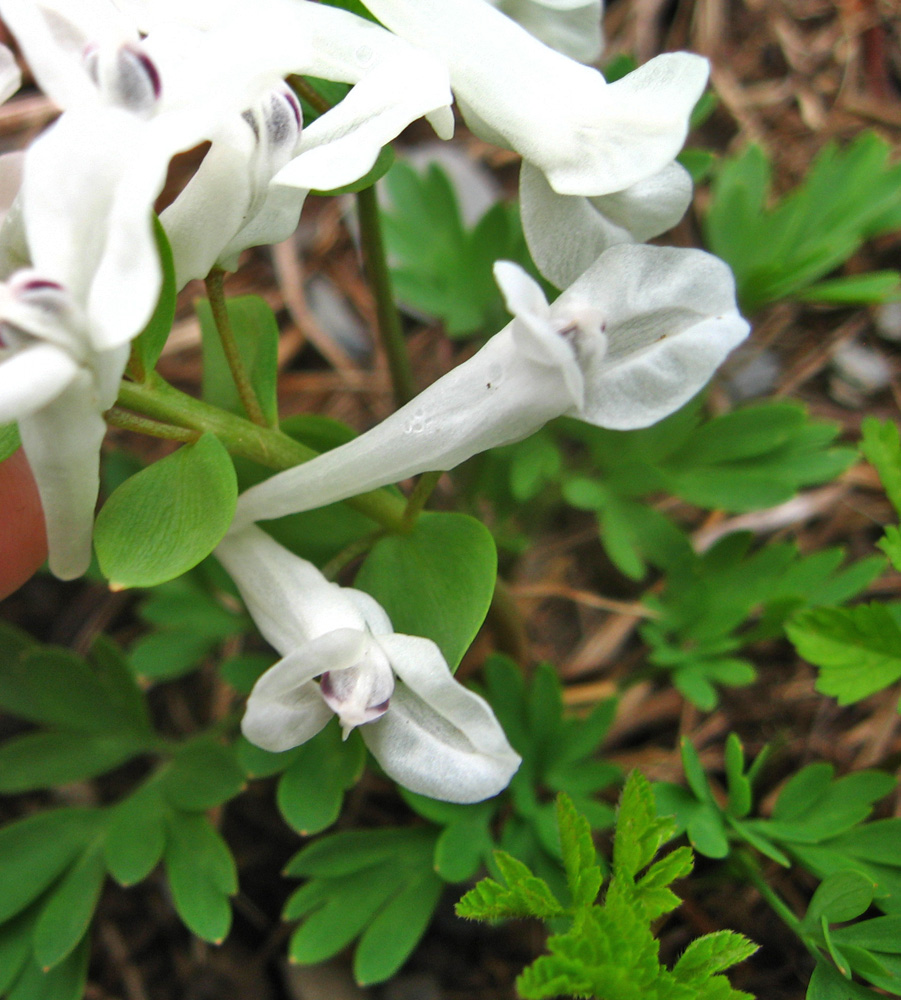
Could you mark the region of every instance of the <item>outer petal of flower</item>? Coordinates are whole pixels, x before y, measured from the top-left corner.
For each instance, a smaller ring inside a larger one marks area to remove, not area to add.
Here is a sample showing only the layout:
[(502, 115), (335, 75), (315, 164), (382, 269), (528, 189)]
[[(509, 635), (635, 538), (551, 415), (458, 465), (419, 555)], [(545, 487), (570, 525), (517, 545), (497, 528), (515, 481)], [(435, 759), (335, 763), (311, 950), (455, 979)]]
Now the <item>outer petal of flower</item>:
[(0, 362), (0, 424), (5, 424), (28, 417), (54, 400), (75, 380), (80, 370), (77, 364), (67, 352), (54, 345), (37, 342), (35, 344), (18, 350)]
[(671, 163), (660, 172), (621, 191), (591, 198), (557, 194), (540, 171), (525, 160), (520, 170), (520, 203), (524, 232), (533, 258), (541, 273), (559, 288), (565, 288), (574, 281), (607, 249), (621, 243), (645, 242), (678, 224), (690, 204), (693, 191), (690, 175), (678, 163)]
[(717, 258), (698, 250), (622, 245), (608, 251), (554, 302), (551, 312), (564, 317), (587, 301), (604, 317), (608, 351), (599, 358), (588, 357), (581, 363), (586, 383), (585, 405), (569, 414), (606, 428), (625, 430), (648, 426), (674, 411), (701, 389), (731, 350), (747, 336), (749, 325), (737, 312), (733, 276), (727, 265)]
[(512, 324), (493, 337), (475, 356), (448, 373), (399, 410), (360, 437), (305, 464), (282, 472), (245, 492), (239, 499), (234, 524), (236, 530), (254, 521), (314, 508), (426, 471), (449, 470), (478, 452), (522, 439), (574, 404), (565, 379), (557, 368), (533, 362), (516, 349)]
[[(313, 639), (336, 630), (356, 629), (362, 633), (365, 629), (365, 621), (355, 602), (344, 594), (343, 588), (326, 580), (315, 566), (290, 552), (254, 524), (239, 531), (234, 528), (218, 545), (214, 554), (233, 578), (250, 613), (262, 634), (272, 646), (287, 656)], [(330, 667), (326, 666), (308, 676), (313, 677)], [(296, 599), (285, 602), (286, 595), (295, 595)]]
[(435, 60), (406, 46), (401, 60), (384, 62), (365, 76), (340, 103), (305, 128), (300, 141), (299, 154), (276, 175), (273, 182), (301, 188), (328, 190), (346, 185), (365, 175), (374, 164), (382, 147), (394, 138), (413, 120), (450, 103), (449, 83), (446, 74)]
[(71, 579), (84, 573), (90, 562), (93, 519), (99, 488), (99, 467), (100, 447), (107, 427), (100, 414), (90, 375), (81, 370), (66, 390), (47, 406), (19, 422), (20, 436), (39, 490), (47, 529), (50, 570), (60, 579)]
[(708, 64), (703, 58), (681, 52), (659, 56), (610, 86), (599, 73), (549, 49), (483, 0), (369, 0), (368, 7), (386, 26), (409, 41), (441, 56), (450, 68), (452, 86), (467, 123), (482, 139), (510, 146), (545, 172), (553, 188), (562, 194), (600, 195), (620, 190), (660, 171), (675, 157), (685, 138), (690, 113), (707, 82)]
[(507, 785), (522, 760), (510, 746), (500, 725), (486, 702), (454, 680), (437, 646), (428, 639), (392, 634), (378, 639), (401, 683), (396, 686), (389, 711), (378, 720), (360, 728), (360, 732), (368, 747), (389, 776), (414, 792), (447, 801), (466, 803), (477, 802), (497, 794)]

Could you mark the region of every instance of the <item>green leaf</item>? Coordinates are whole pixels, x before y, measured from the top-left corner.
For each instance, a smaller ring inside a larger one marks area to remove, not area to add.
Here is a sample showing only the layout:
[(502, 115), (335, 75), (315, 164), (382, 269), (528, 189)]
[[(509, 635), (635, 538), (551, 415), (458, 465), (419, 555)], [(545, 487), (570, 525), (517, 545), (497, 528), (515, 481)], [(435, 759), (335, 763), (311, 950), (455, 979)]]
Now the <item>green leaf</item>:
[(901, 529), (896, 526), (887, 526), (884, 538), (877, 543), (889, 558), (896, 570), (901, 571)]
[(0, 995), (6, 996), (8, 989), (18, 977), (26, 962), (31, 960), (32, 952), (31, 939), (35, 914), (34, 908), (13, 919), (0, 924)]
[(571, 799), (562, 792), (557, 798), (557, 820), (561, 842), (563, 863), (574, 907), (587, 907), (593, 904), (599, 891), (603, 877), (601, 869), (597, 864), (597, 857), (588, 821), (578, 813)]
[(233, 466), (226, 450), (214, 435), (206, 432), (197, 443), (185, 446), (134, 476), (116, 490), (101, 510), (95, 526), (95, 544), (101, 569), (116, 589), (160, 584), (189, 570), (209, 554), (225, 533), (233, 517), (237, 496), (237, 487)]
[(436, 843), (434, 860), (436, 873), (447, 882), (463, 882), (472, 877), (490, 854), (494, 846), (488, 828), (488, 823), (491, 817), (491, 812), (471, 816), (467, 815), (446, 825), (439, 836)]
[(105, 868), (102, 846), (98, 844), (88, 849), (71, 867), (53, 889), (36, 922), (33, 941), (35, 958), (43, 969), (47, 970), (58, 964), (74, 950), (86, 932), (92, 918), (104, 882)]
[(340, 727), (335, 719), (317, 735), (298, 748), (292, 761), (279, 782), (277, 796), (279, 809), (287, 822), (304, 836), (319, 832), (334, 823), (339, 815), (345, 791), (356, 783), (362, 772), (365, 761), (365, 749), (358, 733), (353, 733), (346, 742), (342, 740)]
[(464, 336), (497, 329), (505, 323), (503, 301), (492, 275), (492, 263), (498, 259), (513, 260), (533, 270), (515, 207), (500, 202), (489, 209), (472, 229), (462, 219), (452, 181), (440, 166), (432, 162), (422, 174), (405, 161), (397, 161), (385, 176), (383, 182), (391, 204), (382, 214), (382, 227), (398, 301), (443, 320), (449, 336)]
[(174, 904), (179, 915), (189, 929), (204, 940), (217, 944), (225, 938), (231, 925), (231, 909), (228, 898), (237, 891), (237, 879), (234, 861), (226, 844), (204, 816), (188, 813), (174, 813), (169, 816), (167, 840), (164, 853), (164, 861)]
[(161, 860), (166, 842), (166, 808), (154, 782), (143, 786), (115, 806), (110, 811), (104, 843), (104, 850), (108, 871), (122, 886), (130, 886), (146, 878)]
[(283, 874), (294, 877), (319, 876), (333, 878), (356, 873), (362, 870), (393, 859), (396, 863), (408, 858), (414, 858), (428, 848), (430, 859), (434, 840), (432, 832), (421, 829), (406, 829), (384, 828), (342, 831), (325, 837), (305, 847), (293, 857), (286, 867)]
[(862, 423), (862, 450), (866, 458), (876, 468), (888, 497), (899, 516), (901, 516), (901, 432), (894, 421), (879, 422), (875, 417), (866, 417)]
[(147, 735), (143, 728), (135, 734), (132, 728), (134, 721), (128, 712), (123, 710), (121, 698), (108, 678), (100, 674), (81, 658), (65, 650), (50, 646), (36, 648), (9, 658), (0, 671), (0, 705), (12, 713), (36, 723), (104, 736), (133, 733), (136, 738)]
[(817, 962), (807, 989), (806, 1000), (873, 1000), (874, 996), (872, 991), (843, 977), (833, 966), (825, 961)]
[(743, 936), (731, 931), (718, 931), (703, 936), (692, 941), (680, 957), (673, 970), (676, 978), (683, 982), (701, 985), (707, 977), (724, 970), (747, 959), (758, 950), (758, 946)]
[[(277, 423), (276, 377), (277, 373), (278, 325), (274, 313), (264, 300), (254, 295), (227, 298), (227, 312), (238, 351), (264, 415), (272, 426)], [(203, 352), (202, 396), (205, 401), (220, 408), (244, 416), (245, 412), (226, 359), (208, 300), (201, 299), (194, 302), (201, 328)]]
[(154, 731), (145, 696), (137, 682), (127, 659), (120, 648), (109, 638), (101, 634), (95, 638), (90, 651), (90, 662), (107, 693), (111, 702), (116, 705), (124, 717), (130, 719), (135, 732), (154, 736)]
[(750, 782), (744, 773), (744, 751), (739, 737), (734, 733), (730, 733), (726, 743), (724, 759), (729, 797), (728, 810), (731, 815), (741, 818), (749, 814), (752, 804), (752, 791)]
[(802, 301), (827, 303), (841, 305), (866, 305), (880, 303), (895, 297), (901, 285), (901, 274), (890, 269), (862, 274), (849, 275), (817, 283), (800, 292), (797, 297)]
[(494, 860), (502, 875), (506, 886), (490, 878), (483, 879), (460, 899), (456, 906), (456, 914), (462, 918), (489, 920), (527, 917), (550, 918), (561, 914), (565, 911), (544, 880), (534, 875), (526, 865), (504, 851), (494, 851)]
[(166, 233), (158, 217), (154, 215), (153, 222), (155, 239), (159, 254), (163, 277), (159, 299), (152, 315), (143, 331), (133, 342), (132, 349), (139, 359), (146, 375), (154, 369), (173, 325), (175, 315), (177, 291), (173, 255)]
[(21, 444), (16, 423), (0, 425), (0, 461), (4, 461), (17, 451)]
[(208, 737), (201, 736), (176, 749), (169, 764), (159, 776), (158, 786), (169, 803), (176, 808), (187, 811), (203, 811), (217, 806), (234, 797), (242, 790), (244, 783), (244, 772), (237, 762), (233, 747), (223, 745)]
[(129, 735), (111, 734), (107, 736), (66, 731), (33, 732), (10, 740), (0, 746), (0, 792), (15, 793), (88, 779), (116, 767), (142, 751), (146, 747)]
[(376, 543), (356, 577), (355, 586), (374, 596), (385, 609), (398, 633), (426, 636), (436, 642), (453, 671), (483, 622), (493, 595), (496, 572), (496, 553), (492, 537), (484, 525), (467, 515), (444, 513), (426, 513), (421, 516), (410, 534), (388, 535)]
[(873, 603), (849, 608), (826, 608), (802, 611), (789, 623), (786, 630), (801, 656), (821, 669), (816, 689), (824, 694), (836, 697), (840, 705), (851, 704), (894, 683), (901, 677), (901, 629), (884, 604)]
[(434, 873), (426, 872), (419, 879), (408, 882), (378, 913), (363, 933), (354, 956), (354, 977), (360, 985), (366, 985), (383, 982), (397, 971), (412, 951), (424, 933), (441, 894), (443, 883)]
[(813, 929), (824, 919), (829, 923), (841, 923), (853, 920), (865, 912), (872, 903), (875, 886), (871, 879), (857, 871), (849, 870), (831, 874), (818, 886), (811, 900), (803, 923), (806, 928)]
[(284, 915), (286, 919), (307, 916), (291, 937), (288, 952), (291, 961), (306, 964), (321, 962), (335, 954), (352, 941), (372, 920), (378, 912), (399, 889), (400, 879), (398, 872), (389, 864), (365, 870), (352, 878), (341, 880), (330, 879), (311, 882), (302, 887), (289, 902)]
[(85, 848), (98, 829), (101, 817), (98, 811), (76, 808), (65, 808), (41, 812), (8, 825), (0, 831), (0, 921), (5, 920), (19, 912), (40, 895), (68, 866), (74, 857)]
[(21, 974), (8, 994), (7, 1000), (84, 1000), (90, 952), (90, 943), (86, 935), (74, 951), (64, 960), (45, 973), (33, 958), (26, 962)]

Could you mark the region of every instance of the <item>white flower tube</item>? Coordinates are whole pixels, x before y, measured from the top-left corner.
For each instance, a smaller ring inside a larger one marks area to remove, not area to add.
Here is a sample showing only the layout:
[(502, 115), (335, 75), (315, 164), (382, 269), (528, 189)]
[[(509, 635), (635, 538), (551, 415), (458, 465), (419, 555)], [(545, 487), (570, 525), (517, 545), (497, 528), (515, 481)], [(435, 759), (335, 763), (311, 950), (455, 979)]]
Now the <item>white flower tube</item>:
[(351, 442), (256, 485), (239, 497), (234, 527), (325, 505), (425, 471), (449, 470), (478, 452), (523, 439), (554, 417), (567, 414), (610, 429), (633, 429), (656, 423), (698, 392), (731, 350), (747, 336), (748, 325), (737, 312), (733, 278), (726, 264), (703, 251), (641, 246), (619, 246), (607, 251), (549, 307), (538, 285), (516, 265), (503, 261), (495, 265), (495, 274), (515, 319), (470, 359), (447, 374), (377, 426)]
[(367, 594), (328, 582), (313, 565), (288, 551), (256, 526), (228, 534), (214, 552), (234, 580), (261, 633), (283, 656), (253, 687), (241, 727), (247, 740), (276, 753), (310, 740), (337, 714), (345, 736), (358, 725), (364, 742), (390, 777), (417, 793), (453, 802), (473, 803), (497, 794), (507, 785), (520, 763), (486, 701), (456, 682), (436, 645), (425, 638), (395, 634), (383, 609)]

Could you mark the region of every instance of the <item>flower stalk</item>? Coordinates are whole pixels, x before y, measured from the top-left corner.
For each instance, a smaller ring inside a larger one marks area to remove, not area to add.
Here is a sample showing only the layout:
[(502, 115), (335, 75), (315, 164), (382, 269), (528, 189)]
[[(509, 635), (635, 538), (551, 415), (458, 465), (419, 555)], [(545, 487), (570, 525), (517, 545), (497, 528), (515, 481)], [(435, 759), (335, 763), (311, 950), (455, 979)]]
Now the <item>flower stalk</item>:
[[(196, 399), (166, 383), (159, 375), (153, 372), (143, 384), (126, 381), (121, 382), (118, 405), (154, 420), (201, 433), (208, 431), (216, 434), (229, 451), (275, 470), (287, 469), (317, 457), (317, 452), (276, 429), (261, 426)], [(376, 490), (348, 500), (350, 506), (392, 531), (404, 531), (404, 502), (385, 490)]]
[(267, 427), (272, 426), (263, 412), (238, 346), (228, 313), (227, 304), (224, 292), (224, 283), (225, 271), (215, 266), (206, 277), (205, 284), (213, 318), (229, 368), (243, 406), (250, 420), (256, 424)]

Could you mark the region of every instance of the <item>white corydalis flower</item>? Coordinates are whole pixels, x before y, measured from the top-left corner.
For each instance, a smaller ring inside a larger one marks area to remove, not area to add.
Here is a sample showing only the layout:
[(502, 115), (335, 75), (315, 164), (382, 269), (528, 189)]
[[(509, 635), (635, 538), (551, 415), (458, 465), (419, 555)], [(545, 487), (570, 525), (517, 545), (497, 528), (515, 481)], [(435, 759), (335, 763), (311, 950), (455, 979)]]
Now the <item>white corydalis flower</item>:
[(648, 426), (670, 414), (700, 390), (726, 356), (748, 333), (748, 325), (737, 312), (733, 278), (726, 264), (703, 251), (642, 246), (619, 246), (607, 251), (550, 306), (538, 285), (515, 264), (499, 261), (494, 270), (514, 319), (473, 357), (447, 374), (381, 423), (353, 441), (254, 486), (239, 497), (235, 521), (236, 526), (322, 506), (425, 471), (449, 470), (480, 451), (521, 440), (556, 416), (569, 415), (603, 427), (625, 430)]
[(395, 634), (386, 613), (374, 599), (359, 591), (328, 582), (315, 566), (288, 551), (255, 525), (227, 534), (214, 553), (232, 577), (261, 633), (284, 657), (258, 679), (250, 695), (241, 729), (248, 740), (272, 752), (281, 752), (310, 740), (337, 714), (345, 737), (357, 726), (367, 747), (391, 779), (420, 794), (460, 803), (477, 802), (501, 792), (520, 764), (487, 702), (455, 681), (436, 645), (428, 639)]
[(0, 424), (15, 421), (39, 491), (47, 530), (50, 570), (62, 580), (82, 575), (89, 563), (94, 509), (98, 496), (100, 447), (107, 427), (101, 414), (115, 402), (119, 381), (128, 353), (128, 347), (100, 352), (94, 351), (87, 333), (84, 313), (63, 287), (33, 271), (21, 271), (0, 287)]

